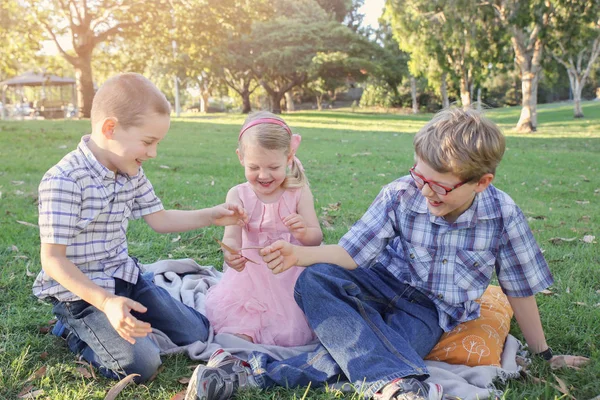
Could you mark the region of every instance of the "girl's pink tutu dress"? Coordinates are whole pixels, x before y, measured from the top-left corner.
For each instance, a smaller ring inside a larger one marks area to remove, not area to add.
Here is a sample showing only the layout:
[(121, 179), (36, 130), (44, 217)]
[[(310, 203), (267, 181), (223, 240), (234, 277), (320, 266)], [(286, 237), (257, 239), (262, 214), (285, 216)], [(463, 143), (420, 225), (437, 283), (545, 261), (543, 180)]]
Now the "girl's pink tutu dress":
[[(259, 254), (259, 250), (242, 250), (243, 255), (258, 263), (247, 262), (244, 270), (240, 273), (229, 267), (218, 284), (209, 289), (206, 299), (206, 310), (207, 316), (216, 333), (244, 334), (250, 336), (255, 343), (284, 346), (295, 346), (307, 344), (315, 338), (307, 323), (303, 313), (293, 298), (294, 285), (303, 268), (295, 266), (280, 274), (273, 274)], [(249, 215), (249, 221), (242, 234), (242, 247), (257, 246), (264, 247), (280, 239), (296, 244), (300, 244), (291, 234), (281, 219), (296, 211), (302, 189), (287, 189), (275, 203), (263, 203), (255, 194), (248, 182), (237, 186), (239, 196), (245, 209)]]

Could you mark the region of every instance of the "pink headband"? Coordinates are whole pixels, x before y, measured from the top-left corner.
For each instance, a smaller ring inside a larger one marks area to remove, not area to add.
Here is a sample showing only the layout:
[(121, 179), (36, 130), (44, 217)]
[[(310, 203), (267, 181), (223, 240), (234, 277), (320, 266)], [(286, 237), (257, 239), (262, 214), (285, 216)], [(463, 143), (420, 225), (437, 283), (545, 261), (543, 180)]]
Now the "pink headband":
[(294, 136), (293, 135), (290, 129), (286, 123), (278, 119), (272, 118), (261, 118), (256, 120), (252, 121), (243, 127), (239, 134), (238, 141), (240, 140), (244, 132), (250, 128), (257, 125), (262, 124), (273, 124), (278, 125), (282, 127), (288, 132), (290, 136)]
[(274, 118), (260, 118), (250, 122), (246, 125), (242, 127), (239, 135), (238, 140), (239, 141), (244, 133), (250, 128), (257, 125), (264, 124), (272, 124), (277, 125), (283, 127), (287, 131), (290, 136), (291, 140), (290, 148), (294, 155), (294, 159), (298, 165), (301, 170), (304, 170), (302, 164), (299, 160), (295, 155), (301, 141), (301, 136), (297, 134), (293, 134), (289, 127), (284, 121)]

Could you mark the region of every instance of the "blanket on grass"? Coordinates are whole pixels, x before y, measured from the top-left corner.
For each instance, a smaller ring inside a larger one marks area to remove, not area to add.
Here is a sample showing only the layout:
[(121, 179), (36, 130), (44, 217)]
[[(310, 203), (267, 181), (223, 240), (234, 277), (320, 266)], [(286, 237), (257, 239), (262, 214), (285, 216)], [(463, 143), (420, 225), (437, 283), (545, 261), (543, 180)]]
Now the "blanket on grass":
[[(506, 341), (502, 356), (501, 367), (489, 366), (470, 367), (465, 365), (456, 365), (435, 361), (425, 361), (431, 375), (429, 380), (443, 386), (445, 392), (466, 400), (475, 400), (501, 397), (503, 392), (495, 388), (494, 382), (502, 382), (519, 377), (521, 367), (516, 363), (517, 355), (522, 349), (521, 343), (510, 334)], [(204, 301), (208, 289), (220, 280), (222, 273), (210, 266), (201, 266), (191, 259), (169, 259), (150, 264), (143, 265), (144, 272), (154, 274), (154, 282), (168, 291), (170, 295), (205, 315)], [(152, 336), (159, 346), (162, 354), (186, 353), (191, 359), (206, 361), (215, 350), (222, 348), (239, 357), (246, 359), (251, 352), (256, 351), (266, 353), (277, 359), (285, 359), (314, 349), (316, 344), (294, 347), (283, 347), (255, 344), (229, 334), (214, 334), (212, 330), (206, 343), (199, 341), (186, 346), (177, 346), (162, 332), (154, 329)], [(350, 386), (342, 384), (338, 386), (343, 390)]]

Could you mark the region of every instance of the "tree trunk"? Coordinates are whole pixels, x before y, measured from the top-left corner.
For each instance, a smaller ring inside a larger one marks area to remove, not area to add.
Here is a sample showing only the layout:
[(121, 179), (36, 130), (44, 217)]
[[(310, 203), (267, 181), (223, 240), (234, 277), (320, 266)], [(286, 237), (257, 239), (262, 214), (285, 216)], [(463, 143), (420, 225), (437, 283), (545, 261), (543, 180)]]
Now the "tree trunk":
[(323, 94), (317, 94), (316, 97), (317, 105), (317, 109), (320, 111), (322, 111), (322, 104)]
[(91, 113), (91, 108), (94, 95), (93, 76), (91, 64), (91, 51), (90, 54), (84, 57), (79, 57), (74, 67), (75, 69), (77, 93), (77, 103), (79, 111), (79, 117), (84, 118), (89, 118)]
[(461, 73), (460, 86), (460, 90), (461, 104), (463, 108), (469, 108), (471, 105), (471, 97), (468, 77), (466, 72)]
[(482, 92), (481, 87), (478, 87), (477, 92), (477, 110), (482, 110), (482, 101), (481, 94)]
[(568, 72), (571, 88), (573, 93), (574, 107), (574, 118), (583, 118), (584, 116), (581, 105), (581, 97), (583, 86), (583, 82), (579, 78), (577, 71), (570, 69), (569, 68)]
[(200, 112), (202, 113), (206, 113), (208, 112), (209, 98), (209, 94), (205, 92), (203, 92), (201, 93), (200, 104)]
[(245, 90), (240, 93), (240, 94), (242, 98), (242, 112), (243, 114), (247, 114), (251, 112), (252, 110), (251, 106), (250, 97), (251, 92), (249, 90)]
[(449, 108), (450, 105), (448, 96), (447, 85), (447, 72), (444, 72), (441, 77), (441, 85), (440, 89), (442, 100), (442, 107), (445, 108)]
[(288, 91), (288, 92), (285, 93), (286, 105), (286, 109), (288, 112), (293, 111), (295, 111), (295, 107), (293, 98), (292, 93)]
[(411, 76), (411, 88), (412, 106), (412, 110), (413, 114), (417, 114), (419, 112), (419, 108), (417, 100), (417, 96), (416, 79), (415, 77)]
[[(522, 81), (522, 107), (520, 117), (516, 129), (521, 132), (533, 132), (537, 129), (534, 123), (534, 115), (536, 104), (532, 99), (534, 91), (532, 87), (536, 82), (534, 82), (535, 78), (533, 73), (523, 74)], [(538, 92), (536, 88), (534, 92)]]
[(281, 101), (284, 96), (279, 92), (272, 92), (270, 94), (271, 108), (271, 112), (275, 114), (281, 114), (282, 111), (281, 106)]

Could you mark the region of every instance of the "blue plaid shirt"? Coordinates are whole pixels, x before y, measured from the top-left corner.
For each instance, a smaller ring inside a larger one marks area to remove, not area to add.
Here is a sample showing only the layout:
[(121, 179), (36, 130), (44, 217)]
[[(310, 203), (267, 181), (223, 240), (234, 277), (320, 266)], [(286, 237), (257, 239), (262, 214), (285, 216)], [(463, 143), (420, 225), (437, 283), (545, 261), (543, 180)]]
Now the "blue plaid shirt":
[(553, 284), (553, 279), (548, 266), (521, 210), (508, 195), (491, 185), (476, 196), (472, 205), (453, 224), (429, 213), (425, 199), (410, 176), (405, 176), (385, 186), (361, 219), (341, 239), (339, 243), (352, 257), (359, 266), (368, 267), (377, 262), (383, 265), (402, 282), (411, 285), (429, 297), (435, 304), (439, 313), (439, 325), (446, 331), (450, 331), (459, 323), (479, 317), (480, 305), (474, 301), (481, 296), (489, 284), (494, 270), (505, 294), (512, 297), (529, 297)]
[[(114, 294), (114, 279), (118, 278), (131, 283), (137, 283), (139, 271), (137, 264), (128, 254), (126, 235), (129, 219), (135, 219), (162, 210), (163, 206), (141, 168), (136, 176), (130, 177), (120, 173), (116, 174), (100, 164), (87, 146), (89, 135), (83, 137), (77, 149), (68, 154), (56, 165), (45, 174), (39, 186), (39, 223), (41, 243), (66, 245), (66, 255), (92, 282)], [(33, 285), (33, 293), (40, 298), (51, 296), (61, 301), (72, 301), (80, 299), (41, 270)]]

